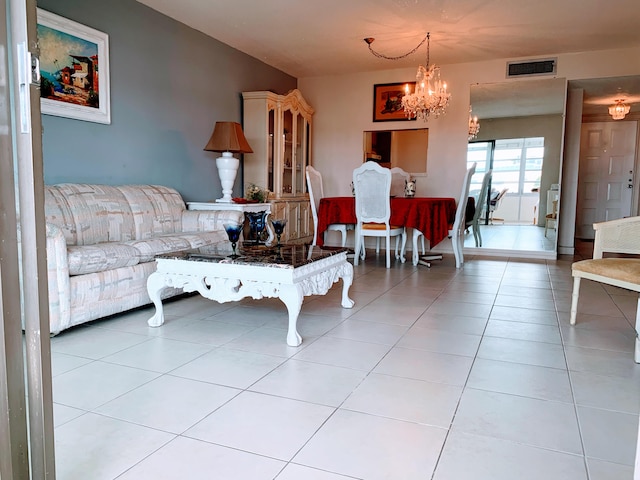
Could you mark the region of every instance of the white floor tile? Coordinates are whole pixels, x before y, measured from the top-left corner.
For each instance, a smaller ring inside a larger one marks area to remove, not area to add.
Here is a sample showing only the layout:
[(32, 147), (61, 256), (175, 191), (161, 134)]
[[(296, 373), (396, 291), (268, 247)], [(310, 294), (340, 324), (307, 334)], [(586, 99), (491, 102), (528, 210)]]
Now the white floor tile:
[(533, 480), (550, 479), (565, 480), (587, 480), (587, 474), (582, 457), (543, 449), (501, 439), (469, 434), (454, 429), (449, 435), (437, 468), (432, 480)]
[(334, 337), (323, 336), (315, 341), (310, 345), (296, 354), (293, 358), (323, 364), (344, 367), (368, 372), (375, 367), (391, 348), (390, 346), (338, 338)]
[(428, 329), (414, 326), (403, 336), (397, 344), (400, 347), (426, 350), (434, 352), (474, 357), (476, 354), (482, 337), (479, 335), (473, 335)]
[(453, 423), (454, 429), (468, 433), (498, 438), (534, 446), (573, 454), (582, 455), (582, 448), (576, 415), (573, 404), (548, 401), (466, 388), (463, 394)]
[(213, 347), (212, 346), (180, 341), (162, 337), (157, 337), (141, 344), (136, 345), (109, 356), (104, 357), (103, 361), (131, 367), (163, 373), (168, 372), (210, 351)]
[(180, 434), (238, 394), (240, 390), (182, 378), (164, 375), (121, 396), (95, 409), (97, 413), (175, 434)]
[(286, 461), (291, 460), (295, 454), (314, 434), (317, 430), (333, 413), (334, 409), (329, 407), (256, 393), (244, 392), (217, 410), (186, 432), (185, 436), (202, 440)]
[(394, 345), (402, 336), (408, 330), (408, 326), (392, 325), (366, 321), (347, 319), (327, 334), (328, 336), (380, 344), (387, 345)]
[(118, 480), (163, 480), (186, 479), (205, 479), (216, 478), (228, 480), (272, 480), (285, 464), (284, 462), (188, 438), (178, 437), (158, 450), (118, 478)]
[(251, 391), (263, 393), (335, 407), (339, 406), (347, 397), (362, 381), (366, 375), (366, 372), (340, 367), (319, 364), (291, 359), (281, 365), (250, 387)]
[(567, 369), (562, 346), (553, 344), (484, 336), (478, 351), (478, 358), (481, 358), (527, 364), (554, 368)]
[(575, 397), (576, 404), (579, 405), (618, 411), (634, 414), (640, 413), (640, 383), (626, 379), (606, 376), (585, 372), (571, 372), (570, 375)]
[(225, 348), (219, 348), (208, 353), (171, 372), (172, 375), (236, 388), (245, 389), (270, 372), (283, 362), (284, 358)]
[(537, 323), (525, 323), (521, 322), (490, 319), (484, 334), (490, 337), (510, 338), (511, 339), (560, 344), (562, 343), (560, 333), (558, 326), (535, 324)]
[(613, 479), (618, 480), (634, 480), (634, 467), (627, 465), (622, 465), (591, 458), (587, 458), (587, 466), (589, 473), (589, 480), (609, 480)]
[(149, 340), (147, 336), (109, 330), (96, 327), (91, 326), (76, 328), (56, 336), (51, 339), (51, 351), (91, 359), (100, 359), (104, 357)]
[(294, 462), (312, 467), (370, 480), (378, 480), (394, 478), (408, 480), (429, 478), (435, 468), (439, 450), (443, 445), (446, 433), (444, 429), (354, 412), (339, 410), (322, 427), (295, 457)]
[(437, 353), (418, 350), (394, 347), (373, 371), (377, 373), (401, 377), (460, 386), (465, 385), (473, 360), (469, 357)]
[(174, 438), (171, 434), (91, 413), (88, 413), (55, 429), (56, 478), (67, 480), (107, 480), (115, 478)]
[(573, 397), (568, 372), (564, 370), (545, 367), (477, 358), (474, 363), (467, 383), (468, 387), (489, 391), (564, 402), (573, 402)]
[(91, 410), (158, 377), (157, 373), (96, 361), (60, 375), (53, 379), (53, 401), (64, 405), (86, 410)]
[(309, 480), (346, 480), (353, 479), (353, 477), (348, 477), (320, 470), (291, 463), (289, 463), (281, 473), (276, 478), (276, 480), (302, 480), (300, 479)]
[(446, 428), (450, 426), (462, 392), (462, 387), (376, 374), (371, 374), (357, 388), (344, 403), (341, 408), (384, 417)]
[(487, 318), (478, 318), (459, 316), (444, 314), (437, 314), (425, 312), (414, 325), (416, 327), (473, 335), (482, 335), (486, 327), (487, 322)]
[(577, 410), (585, 451), (587, 457), (630, 466), (634, 464), (636, 445), (638, 433), (638, 416), (630, 414), (578, 406)]

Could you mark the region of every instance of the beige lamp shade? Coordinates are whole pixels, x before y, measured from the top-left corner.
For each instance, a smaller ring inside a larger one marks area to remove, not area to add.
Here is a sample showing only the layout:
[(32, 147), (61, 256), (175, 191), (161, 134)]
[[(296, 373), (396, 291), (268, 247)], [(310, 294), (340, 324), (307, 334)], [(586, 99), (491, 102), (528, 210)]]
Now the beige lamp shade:
[(206, 151), (242, 153), (254, 153), (244, 135), (240, 124), (236, 122), (216, 122), (213, 133), (204, 149)]

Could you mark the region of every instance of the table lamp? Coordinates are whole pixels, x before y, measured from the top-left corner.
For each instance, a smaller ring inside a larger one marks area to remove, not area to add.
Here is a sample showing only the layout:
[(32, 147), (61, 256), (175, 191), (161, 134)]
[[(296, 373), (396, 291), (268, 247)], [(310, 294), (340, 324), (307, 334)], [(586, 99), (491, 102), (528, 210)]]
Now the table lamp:
[(216, 159), (216, 164), (218, 171), (222, 188), (223, 197), (215, 201), (222, 203), (232, 203), (232, 197), (231, 196), (239, 164), (239, 160), (233, 156), (233, 153), (253, 153), (243, 133), (241, 125), (236, 122), (216, 122), (213, 132), (207, 144), (204, 148), (205, 151), (222, 152), (222, 156)]

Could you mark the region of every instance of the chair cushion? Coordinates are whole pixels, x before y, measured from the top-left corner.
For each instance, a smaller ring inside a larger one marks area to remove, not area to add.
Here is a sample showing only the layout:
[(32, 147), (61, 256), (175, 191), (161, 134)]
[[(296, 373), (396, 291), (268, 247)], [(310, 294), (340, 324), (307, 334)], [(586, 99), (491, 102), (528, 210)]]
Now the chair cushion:
[(605, 258), (601, 259), (594, 259), (584, 260), (573, 263), (572, 268), (572, 272), (582, 272), (610, 278), (621, 281), (640, 285), (640, 259), (610, 258)]
[(69, 272), (70, 275), (78, 275), (101, 272), (107, 270), (136, 265), (139, 263), (140, 257), (138, 251), (131, 246), (123, 243), (108, 242), (99, 244), (82, 246), (69, 246), (67, 250), (68, 254)]
[[(376, 230), (385, 230), (386, 228), (385, 224), (375, 223), (363, 223), (362, 227), (363, 229)], [(402, 226), (398, 226), (390, 225), (391, 230), (404, 228)]]

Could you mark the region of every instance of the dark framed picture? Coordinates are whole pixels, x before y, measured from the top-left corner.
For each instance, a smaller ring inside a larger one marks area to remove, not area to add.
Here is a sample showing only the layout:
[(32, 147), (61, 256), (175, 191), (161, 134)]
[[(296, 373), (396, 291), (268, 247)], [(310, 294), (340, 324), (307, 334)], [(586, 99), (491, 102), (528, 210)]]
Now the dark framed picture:
[(402, 105), (402, 98), (405, 94), (408, 86), (408, 92), (413, 92), (415, 87), (415, 82), (401, 83), (379, 84), (374, 85), (373, 118), (373, 122), (390, 121), (400, 121), (415, 120), (415, 118), (410, 119), (406, 117)]
[(111, 123), (110, 112), (110, 99), (108, 35), (81, 24), (38, 8), (37, 13), (37, 31), (40, 50), (41, 98), (41, 112), (45, 114), (107, 124)]

